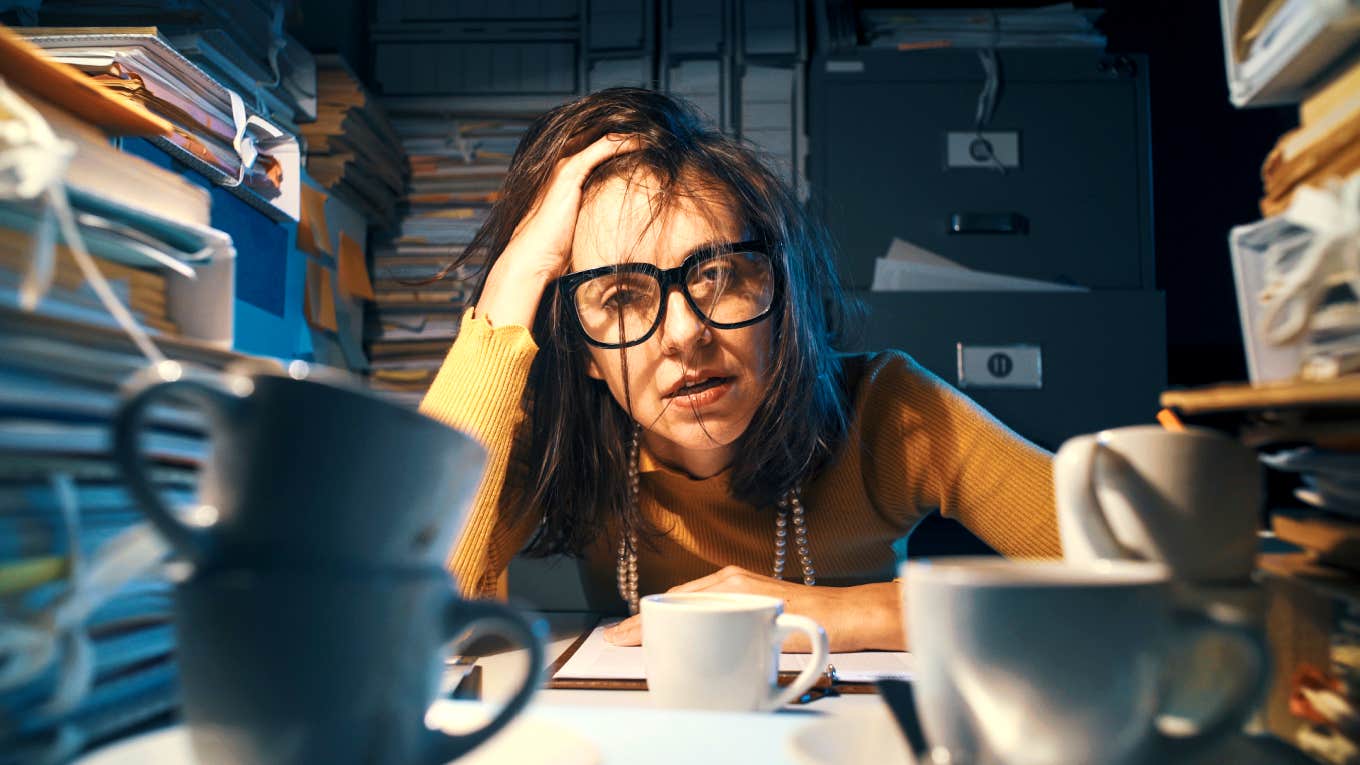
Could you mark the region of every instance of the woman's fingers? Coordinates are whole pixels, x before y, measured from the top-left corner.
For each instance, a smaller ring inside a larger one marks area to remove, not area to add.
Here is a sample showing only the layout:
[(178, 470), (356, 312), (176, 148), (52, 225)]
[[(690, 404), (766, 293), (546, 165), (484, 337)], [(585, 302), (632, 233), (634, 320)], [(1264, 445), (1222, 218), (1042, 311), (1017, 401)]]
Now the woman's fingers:
[(592, 170), (601, 163), (619, 154), (641, 149), (641, 141), (636, 135), (620, 134), (608, 134), (595, 141), (579, 152), (560, 161), (558, 167), (558, 181), (573, 183), (578, 191)]
[(615, 645), (626, 646), (636, 646), (641, 644), (642, 638), (642, 615), (634, 615), (610, 627), (606, 628), (603, 634), (607, 642)]
[(676, 593), (697, 592), (714, 589), (733, 591), (729, 589), (745, 578), (756, 576), (737, 566), (727, 566), (709, 575), (673, 587), (668, 591)]

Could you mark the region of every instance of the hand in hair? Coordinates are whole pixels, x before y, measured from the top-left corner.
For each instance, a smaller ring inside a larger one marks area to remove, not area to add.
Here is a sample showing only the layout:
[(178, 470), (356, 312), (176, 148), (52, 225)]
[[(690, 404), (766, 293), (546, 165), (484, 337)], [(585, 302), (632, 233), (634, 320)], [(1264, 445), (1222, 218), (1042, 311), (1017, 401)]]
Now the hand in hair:
[(564, 273), (570, 264), (572, 243), (582, 197), (582, 185), (596, 166), (618, 154), (637, 150), (642, 145), (636, 137), (609, 133), (579, 152), (557, 162), (545, 191), (518, 223), (507, 246), (497, 259), (488, 275), (476, 308), (477, 314), (498, 325), (516, 324), (527, 327), (531, 325), (541, 297), (548, 284)]
[[(808, 586), (762, 576), (736, 566), (728, 566), (712, 574), (671, 588), (669, 592), (713, 592), (748, 593), (772, 596), (784, 599), (786, 612), (807, 616), (821, 624), (827, 632), (831, 652), (841, 652), (868, 650), (904, 650), (906, 641), (902, 631), (901, 604), (897, 582), (877, 583), (850, 587)], [(642, 641), (642, 616), (635, 615), (606, 630), (604, 637), (615, 645), (640, 645)], [(802, 653), (811, 651), (806, 637), (795, 635), (784, 646), (785, 652)]]

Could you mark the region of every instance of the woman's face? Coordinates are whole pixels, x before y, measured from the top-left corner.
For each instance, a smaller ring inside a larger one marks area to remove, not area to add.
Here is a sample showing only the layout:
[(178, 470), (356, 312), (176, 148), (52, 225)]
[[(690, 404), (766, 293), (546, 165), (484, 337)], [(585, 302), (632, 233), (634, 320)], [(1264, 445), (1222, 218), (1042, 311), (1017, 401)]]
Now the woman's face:
[[(646, 445), (660, 460), (702, 478), (718, 473), (732, 463), (735, 442), (746, 429), (767, 389), (772, 345), (771, 323), (768, 319), (747, 327), (732, 329), (707, 328), (676, 287), (663, 297), (666, 315), (654, 334), (643, 343), (621, 350), (590, 347), (589, 375), (606, 383), (618, 403), (628, 410), (620, 353), (627, 354), (627, 372), (632, 416), (643, 426)], [(744, 232), (716, 194), (710, 199), (683, 198), (655, 220), (651, 201), (657, 185), (640, 176), (630, 181), (616, 177), (593, 188), (582, 204), (573, 238), (572, 272), (625, 262), (648, 262), (664, 269), (676, 267), (699, 248), (709, 245), (741, 241)]]

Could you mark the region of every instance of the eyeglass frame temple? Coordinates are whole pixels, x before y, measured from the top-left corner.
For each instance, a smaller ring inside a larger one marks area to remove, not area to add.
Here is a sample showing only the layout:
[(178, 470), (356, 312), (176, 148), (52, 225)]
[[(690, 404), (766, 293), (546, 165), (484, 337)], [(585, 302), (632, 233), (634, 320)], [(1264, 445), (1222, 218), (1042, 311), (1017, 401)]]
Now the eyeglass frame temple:
[[(780, 271), (774, 267), (775, 259), (765, 241), (750, 240), (702, 248), (689, 255), (678, 265), (669, 269), (661, 269), (652, 263), (619, 263), (564, 275), (557, 280), (557, 289), (570, 307), (570, 312), (581, 335), (589, 345), (604, 349), (623, 349), (643, 343), (653, 335), (664, 320), (668, 302), (665, 297), (673, 286), (678, 288), (689, 306), (706, 326), (722, 329), (736, 329), (752, 325), (767, 318), (782, 297)], [(733, 323), (714, 322), (696, 304), (685, 285), (688, 275), (702, 259), (735, 252), (757, 252), (769, 259), (774, 283), (770, 305), (761, 313), (751, 319)], [(624, 343), (607, 343), (595, 340), (585, 329), (575, 302), (575, 293), (581, 285), (600, 276), (619, 273), (641, 273), (651, 275), (660, 286), (662, 296), (656, 317), (649, 329), (638, 338)]]

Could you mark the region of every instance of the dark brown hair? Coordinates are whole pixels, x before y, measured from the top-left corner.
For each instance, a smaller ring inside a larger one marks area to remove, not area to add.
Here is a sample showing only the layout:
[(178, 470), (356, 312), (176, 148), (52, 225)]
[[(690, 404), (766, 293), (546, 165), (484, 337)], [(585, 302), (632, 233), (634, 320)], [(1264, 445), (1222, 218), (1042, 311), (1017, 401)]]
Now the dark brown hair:
[[(694, 199), (700, 207), (722, 198), (748, 238), (768, 242), (782, 296), (773, 314), (773, 343), (769, 390), (740, 439), (729, 481), (734, 497), (761, 507), (771, 507), (783, 492), (801, 483), (824, 464), (846, 436), (848, 408), (836, 352), (847, 317), (847, 306), (838, 282), (828, 236), (806, 214), (793, 193), (753, 149), (714, 129), (688, 104), (651, 90), (615, 87), (559, 106), (536, 120), (521, 141), (510, 166), (501, 197), (466, 252), (487, 254), (486, 273), (510, 240), (514, 229), (545, 189), (555, 164), (609, 133), (639, 136), (643, 148), (600, 163), (584, 185), (586, 192), (606, 179), (646, 175), (658, 218), (676, 198)], [(525, 403), (529, 415), (517, 442), (531, 458), (528, 490), (516, 512), (542, 512), (543, 519), (525, 551), (529, 554), (580, 553), (601, 535), (632, 531), (643, 537), (656, 532), (639, 517), (629, 494), (628, 447), (635, 423), (602, 382), (586, 375), (588, 353), (556, 289), (544, 293), (532, 330), (540, 349), (531, 371)]]

